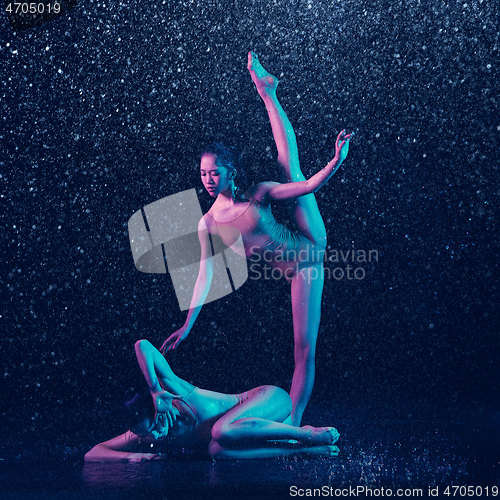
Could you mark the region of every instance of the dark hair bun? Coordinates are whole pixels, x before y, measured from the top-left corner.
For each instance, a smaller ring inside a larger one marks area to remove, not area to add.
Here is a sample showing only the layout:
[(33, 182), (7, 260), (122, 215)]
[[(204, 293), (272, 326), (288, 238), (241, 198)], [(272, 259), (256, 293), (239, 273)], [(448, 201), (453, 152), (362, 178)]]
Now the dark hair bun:
[(206, 147), (203, 151), (202, 156), (209, 154), (216, 156), (218, 166), (224, 167), (230, 171), (239, 168), (240, 160), (240, 155), (236, 148), (228, 146), (220, 142), (215, 142)]

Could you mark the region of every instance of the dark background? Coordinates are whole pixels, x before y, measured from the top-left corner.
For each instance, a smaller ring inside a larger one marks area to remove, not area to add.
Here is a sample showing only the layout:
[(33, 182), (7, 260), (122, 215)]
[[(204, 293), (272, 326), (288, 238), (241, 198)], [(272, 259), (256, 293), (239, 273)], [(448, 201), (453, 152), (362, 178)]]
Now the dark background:
[[(346, 163), (317, 196), (333, 250), (378, 250), (379, 261), (364, 265), (364, 280), (326, 281), (317, 358), (317, 377), (312, 401), (326, 400), (328, 404), (363, 408), (442, 404), (490, 407), (498, 402), (499, 314), (498, 187), (499, 183), (498, 8), (495, 2), (284, 1), (270, 2), (111, 2), (83, 2), (61, 18), (15, 33), (2, 14), (0, 39), (1, 292), (2, 419), (21, 435), (48, 439), (62, 428), (75, 438), (103, 423), (88, 418), (100, 409), (120, 407), (128, 390), (143, 385), (133, 350), (134, 341), (145, 337), (158, 346), (184, 322), (168, 275), (146, 275), (135, 270), (126, 230), (129, 216), (150, 202), (192, 187), (202, 188), (197, 173), (200, 151), (207, 142), (220, 139), (240, 149), (250, 181), (278, 179), (275, 149), (267, 115), (246, 70), (247, 50), (256, 50), (266, 68), (280, 78), (279, 97), (296, 130), (302, 166), (308, 176), (332, 159), (336, 135), (343, 127), (356, 132)], [(259, 384), (275, 384), (289, 389), (293, 368), (293, 340), (289, 285), (284, 281), (249, 281), (235, 293), (205, 306), (189, 338), (168, 358), (177, 373), (198, 386), (236, 393)], [(198, 190), (205, 211), (210, 197)]]

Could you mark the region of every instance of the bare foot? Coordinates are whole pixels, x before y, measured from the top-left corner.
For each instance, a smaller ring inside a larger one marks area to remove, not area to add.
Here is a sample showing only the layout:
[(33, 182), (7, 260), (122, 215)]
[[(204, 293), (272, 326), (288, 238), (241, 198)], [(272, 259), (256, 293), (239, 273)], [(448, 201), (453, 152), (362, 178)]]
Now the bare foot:
[(250, 72), (251, 77), (257, 88), (259, 95), (263, 96), (263, 94), (271, 94), (275, 92), (279, 82), (277, 78), (266, 71), (262, 66), (258, 59), (258, 56), (253, 52), (248, 52), (248, 62), (247, 67)]
[(303, 426), (302, 429), (307, 429), (309, 432), (309, 436), (304, 441), (312, 444), (325, 445), (332, 445), (339, 439), (340, 435), (336, 429), (332, 427), (321, 427)]

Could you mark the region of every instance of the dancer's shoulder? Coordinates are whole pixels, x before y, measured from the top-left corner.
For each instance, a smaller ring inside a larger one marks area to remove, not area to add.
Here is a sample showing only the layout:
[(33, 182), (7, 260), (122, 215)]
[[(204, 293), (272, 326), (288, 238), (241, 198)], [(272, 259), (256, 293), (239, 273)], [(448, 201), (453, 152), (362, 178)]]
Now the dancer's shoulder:
[(204, 214), (200, 220), (198, 225), (198, 229), (201, 230), (206, 229), (212, 226), (215, 226), (216, 224), (215, 220), (212, 214), (209, 211)]
[(246, 192), (245, 195), (249, 200), (254, 200), (261, 204), (265, 204), (270, 202), (269, 195), (270, 190), (275, 186), (280, 184), (277, 182), (270, 181), (266, 181), (255, 185)]

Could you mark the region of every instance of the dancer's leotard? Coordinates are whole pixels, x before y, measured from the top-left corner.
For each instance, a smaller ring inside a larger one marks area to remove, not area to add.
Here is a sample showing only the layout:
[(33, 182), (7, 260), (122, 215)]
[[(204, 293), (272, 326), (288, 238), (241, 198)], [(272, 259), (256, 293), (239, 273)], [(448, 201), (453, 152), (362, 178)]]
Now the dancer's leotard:
[[(181, 442), (194, 447), (205, 446), (211, 439), (211, 430), (215, 422), (233, 408), (241, 404), (248, 399), (248, 392), (234, 395), (220, 395), (222, 398), (214, 398), (213, 393), (209, 391), (195, 387), (189, 393), (176, 399), (181, 402), (183, 407), (188, 410), (189, 416), (184, 414), (187, 418), (186, 424), (191, 428), (190, 437), (182, 437)], [(174, 434), (172, 442), (176, 439)], [(192, 438), (191, 442), (187, 441)]]
[[(186, 395), (180, 398), (185, 404), (190, 411), (193, 417), (196, 426), (201, 422), (212, 420), (221, 416), (248, 399), (248, 391), (243, 393), (232, 396), (228, 396), (228, 402), (221, 407), (220, 402), (215, 400), (207, 402), (206, 398), (202, 393), (203, 390), (195, 387)], [(204, 401), (196, 401), (197, 396), (201, 396)]]
[(233, 247), (241, 234), (246, 255), (251, 261), (269, 265), (274, 268), (279, 268), (286, 271), (289, 276), (302, 269), (322, 262), (323, 254), (312, 242), (303, 235), (293, 232), (283, 225), (276, 222), (270, 208), (252, 198), (243, 212), (232, 220), (223, 222), (216, 219), (211, 213), (207, 212), (215, 224), (218, 234), (226, 246)]

